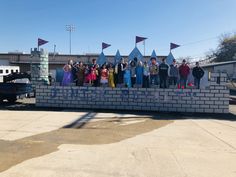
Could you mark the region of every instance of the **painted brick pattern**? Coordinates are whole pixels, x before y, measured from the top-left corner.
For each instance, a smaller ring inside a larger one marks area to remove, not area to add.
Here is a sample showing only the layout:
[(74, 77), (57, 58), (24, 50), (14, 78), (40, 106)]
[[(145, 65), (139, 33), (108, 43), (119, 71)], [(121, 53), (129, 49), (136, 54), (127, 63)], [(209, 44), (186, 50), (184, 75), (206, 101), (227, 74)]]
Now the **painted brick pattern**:
[(35, 50), (31, 51), (31, 56), (32, 54), (31, 61), (31, 82), (33, 86), (33, 88), (37, 85), (48, 85), (49, 82), (48, 77), (48, 70), (49, 72), (48, 66), (49, 68), (48, 61), (48, 53), (42, 49), (39, 52), (36, 48)]
[(226, 74), (222, 73), (211, 73), (211, 84), (209, 88), (203, 89), (179, 89), (139, 88), (114, 88), (114, 89), (107, 87), (84, 87), (70, 86), (66, 87), (58, 86), (52, 86), (40, 85), (36, 86), (36, 106), (43, 107), (77, 108), (102, 109), (132, 110), (153, 111), (176, 112), (217, 113), (229, 113), (229, 91), (226, 87)]

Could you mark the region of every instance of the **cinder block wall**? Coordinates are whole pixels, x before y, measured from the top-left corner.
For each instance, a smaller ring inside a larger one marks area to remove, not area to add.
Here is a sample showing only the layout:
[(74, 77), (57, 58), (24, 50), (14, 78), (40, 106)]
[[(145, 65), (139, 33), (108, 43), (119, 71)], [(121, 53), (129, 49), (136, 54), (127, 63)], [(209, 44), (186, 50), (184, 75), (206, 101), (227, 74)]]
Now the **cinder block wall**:
[(39, 51), (36, 49), (35, 49), (31, 51), (32, 58), (30, 58), (31, 62), (31, 82), (33, 86), (34, 89), (36, 85), (40, 85), (42, 84), (44, 85), (49, 83), (48, 76), (49, 71), (48, 66), (49, 68), (48, 59), (48, 53), (42, 49)]
[(211, 76), (210, 87), (205, 89), (178, 89), (138, 88), (117, 88), (87, 87), (82, 87), (70, 86), (66, 87), (58, 86), (36, 86), (36, 106), (41, 107), (48, 107), (71, 108), (106, 109), (129, 110), (156, 111), (179, 112), (216, 113), (229, 113), (229, 91), (226, 86), (226, 79), (227, 75), (224, 73), (212, 73)]

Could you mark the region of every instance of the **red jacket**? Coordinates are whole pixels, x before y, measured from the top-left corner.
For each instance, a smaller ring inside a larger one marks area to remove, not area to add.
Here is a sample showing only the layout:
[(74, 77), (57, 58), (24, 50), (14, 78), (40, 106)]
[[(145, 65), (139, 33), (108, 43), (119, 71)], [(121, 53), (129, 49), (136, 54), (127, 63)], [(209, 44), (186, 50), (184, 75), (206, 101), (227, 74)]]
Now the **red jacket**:
[(187, 64), (183, 65), (183, 63), (179, 68), (179, 73), (181, 77), (187, 77), (189, 74), (190, 73), (190, 69), (188, 65)]

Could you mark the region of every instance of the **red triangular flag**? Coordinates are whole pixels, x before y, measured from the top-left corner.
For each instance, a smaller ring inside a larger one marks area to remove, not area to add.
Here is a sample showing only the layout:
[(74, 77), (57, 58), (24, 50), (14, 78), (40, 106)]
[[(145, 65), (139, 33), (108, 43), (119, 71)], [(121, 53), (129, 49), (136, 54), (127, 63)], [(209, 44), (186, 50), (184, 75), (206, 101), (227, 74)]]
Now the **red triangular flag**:
[(38, 38), (38, 46), (44, 45), (44, 44), (48, 43), (48, 41)]

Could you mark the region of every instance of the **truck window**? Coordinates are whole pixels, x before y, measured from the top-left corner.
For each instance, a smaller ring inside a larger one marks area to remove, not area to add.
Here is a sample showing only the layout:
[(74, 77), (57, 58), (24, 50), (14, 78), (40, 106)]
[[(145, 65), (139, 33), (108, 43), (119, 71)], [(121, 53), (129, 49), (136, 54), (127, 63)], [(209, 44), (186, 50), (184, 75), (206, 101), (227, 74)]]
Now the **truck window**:
[(14, 73), (14, 70), (12, 68), (11, 73)]
[(9, 73), (9, 70), (6, 70), (6, 74)]
[(3, 70), (0, 70), (0, 74), (3, 74)]

